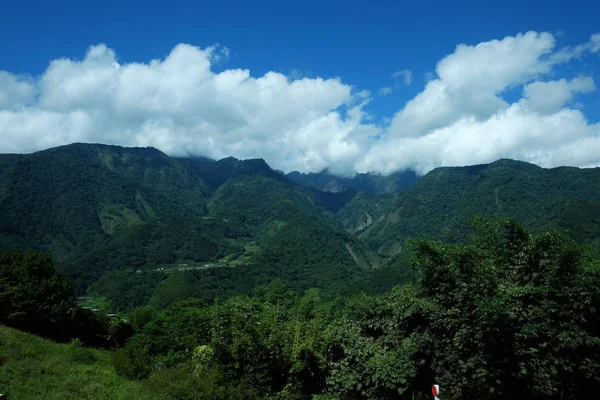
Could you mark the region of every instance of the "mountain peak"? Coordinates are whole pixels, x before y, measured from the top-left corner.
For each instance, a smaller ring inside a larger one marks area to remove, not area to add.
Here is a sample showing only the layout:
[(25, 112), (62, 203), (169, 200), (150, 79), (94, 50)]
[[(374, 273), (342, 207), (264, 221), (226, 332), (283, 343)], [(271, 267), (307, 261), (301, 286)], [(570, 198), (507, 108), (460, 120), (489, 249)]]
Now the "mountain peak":
[(524, 168), (531, 168), (535, 169), (542, 168), (532, 163), (507, 158), (503, 158), (495, 161), (487, 165), (490, 167), (503, 167)]
[(134, 155), (165, 158), (168, 157), (166, 154), (154, 147), (126, 147), (115, 145), (110, 145), (98, 143), (89, 143), (77, 142), (70, 144), (56, 147), (41, 151), (36, 153), (58, 153), (63, 152), (78, 155), (87, 158), (91, 158), (96, 157), (100, 154), (107, 155), (107, 154), (118, 155), (130, 154)]

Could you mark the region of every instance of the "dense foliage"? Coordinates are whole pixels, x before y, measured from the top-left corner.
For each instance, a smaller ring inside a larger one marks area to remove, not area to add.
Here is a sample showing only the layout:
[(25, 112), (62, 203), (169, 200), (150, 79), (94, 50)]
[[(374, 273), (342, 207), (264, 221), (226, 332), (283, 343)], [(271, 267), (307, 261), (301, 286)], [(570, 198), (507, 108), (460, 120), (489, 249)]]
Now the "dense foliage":
[(29, 252), (25, 253), (16, 251), (8, 253), (0, 253), (0, 324), (6, 325), (60, 341), (76, 338), (88, 345), (107, 347), (117, 347), (123, 344), (132, 333), (130, 325), (118, 319), (110, 320), (89, 310), (80, 308), (73, 296), (71, 286), (61, 274), (56, 271), (49, 256)]
[(71, 310), (74, 306), (71, 288), (67, 281), (55, 271), (49, 257), (33, 253), (24, 254), (17, 252), (11, 253), (0, 253), (0, 322), (23, 330), (41, 333), (52, 333), (63, 338), (68, 332), (57, 332), (56, 329), (63, 329), (67, 327)]
[[(185, 201), (167, 196), (161, 185), (145, 186), (143, 180), (134, 180), (118, 174), (107, 165), (90, 156), (89, 151), (98, 149), (98, 158), (105, 157), (99, 150), (108, 150), (102, 146), (73, 145), (19, 157), (15, 162), (3, 165), (0, 169), (0, 248), (8, 250), (16, 248), (37, 249), (51, 252), (56, 263), (69, 274), (77, 290), (81, 291), (100, 276), (105, 269), (165, 260), (192, 255), (198, 259), (213, 259), (224, 253), (224, 245), (206, 233), (211, 230), (218, 237), (227, 232), (227, 227), (193, 217), (202, 215), (202, 209), (191, 209)], [(150, 150), (129, 151), (130, 158), (141, 152), (139, 163), (144, 162), (143, 156)], [(147, 174), (153, 172), (147, 167)], [(187, 196), (184, 191), (179, 196)]]
[[(273, 268), (267, 263), (256, 268), (255, 256), (270, 251), (269, 244), (275, 242), (280, 230), (299, 215), (306, 217), (300, 225), (317, 224), (315, 228), (323, 238), (331, 237), (347, 255), (341, 259), (338, 248), (330, 255), (328, 250), (316, 252), (327, 257), (313, 259), (326, 269), (333, 260), (350, 274), (354, 274), (356, 262), (350, 258), (344, 243), (350, 243), (355, 252), (366, 258), (358, 263), (363, 267), (368, 265), (365, 246), (346, 233), (342, 226), (314, 192), (299, 186), (273, 170), (262, 160), (238, 160), (230, 158), (219, 161), (203, 159), (174, 159), (152, 148), (138, 148), (130, 149), (114, 146), (74, 144), (27, 155), (0, 155), (0, 250), (33, 249), (51, 253), (56, 265), (69, 276), (78, 295), (83, 295), (90, 285), (105, 275), (115, 276), (117, 270), (181, 263), (214, 263), (223, 259), (243, 265), (246, 270), (263, 274), (258, 270)], [(252, 254), (243, 255), (250, 240), (258, 243)], [(298, 249), (309, 247), (302, 236), (297, 236)], [(318, 282), (319, 276), (308, 278)], [(252, 277), (252, 282), (263, 278)]]
[(249, 398), (382, 399), (422, 397), (434, 381), (442, 385), (446, 399), (510, 399), (514, 398), (573, 399), (591, 396), (600, 386), (600, 335), (597, 311), (600, 304), (600, 261), (563, 233), (553, 232), (532, 235), (510, 220), (495, 222), (476, 220), (472, 243), (465, 245), (436, 243), (423, 240), (414, 242), (413, 264), (419, 274), (418, 284), (397, 287), (387, 294), (376, 296), (361, 295), (346, 301), (324, 301), (316, 289), (299, 296), (280, 283), (257, 289), (252, 297), (237, 297), (212, 305), (193, 300), (175, 303), (142, 328), (118, 354), (115, 360), (117, 371), (132, 379), (162, 380), (171, 398)]
[[(175, 159), (154, 150), (76, 144), (29, 155), (0, 155), (0, 250), (37, 249), (51, 255), (19, 251), (0, 253), (0, 323), (60, 341), (114, 349), (113, 366), (123, 378), (109, 378), (168, 399), (423, 399), (433, 381), (440, 383), (447, 399), (581, 399), (600, 391), (600, 335), (597, 311), (600, 304), (600, 263), (597, 257), (600, 208), (597, 169), (560, 168), (548, 170), (504, 159), (490, 165), (435, 169), (406, 190), (381, 195), (340, 189), (341, 184), (375, 185), (374, 193), (401, 176), (385, 178), (368, 175), (333, 181), (326, 192), (299, 186), (260, 160)], [(29, 350), (0, 355), (0, 379), (21, 379), (27, 372), (3, 368), (5, 360), (19, 364)], [(75, 361), (97, 366), (106, 375), (106, 353), (74, 350)], [(73, 291), (84, 300), (121, 315), (110, 318), (78, 306)], [(470, 229), (467, 219), (475, 214), (519, 218), (532, 233), (509, 219), (474, 219)], [(315, 174), (319, 186), (332, 177)], [(4, 329), (6, 340), (11, 341), (12, 331)]]
[[(293, 212), (285, 218), (287, 222), (277, 227), (277, 234), (268, 233), (262, 236), (261, 247), (266, 249), (256, 253), (251, 264), (195, 270), (172, 270), (167, 273), (150, 268), (145, 270), (125, 269), (115, 270), (105, 274), (89, 288), (89, 293), (107, 297), (115, 311), (125, 311), (151, 303), (156, 309), (163, 309), (174, 301), (189, 297), (198, 298), (210, 303), (215, 299), (222, 300), (235, 295), (248, 294), (257, 286), (266, 284), (276, 278), (300, 293), (309, 288), (323, 288), (329, 295), (344, 294), (383, 286), (368, 279), (374, 275), (381, 275), (386, 284), (400, 283), (409, 280), (402, 274), (396, 279), (390, 268), (377, 269), (367, 272), (377, 261), (358, 241), (342, 231), (332, 233), (328, 226), (300, 212)], [(405, 271), (404, 264), (399, 269)]]

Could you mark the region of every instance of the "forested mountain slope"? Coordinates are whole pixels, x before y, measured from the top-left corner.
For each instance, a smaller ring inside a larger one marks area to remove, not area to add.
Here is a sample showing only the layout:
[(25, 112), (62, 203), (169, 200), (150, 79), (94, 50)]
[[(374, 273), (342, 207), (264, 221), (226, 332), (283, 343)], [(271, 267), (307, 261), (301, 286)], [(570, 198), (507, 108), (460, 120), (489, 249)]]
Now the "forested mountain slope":
[[(286, 251), (292, 261), (285, 267), (294, 272), (305, 267), (301, 262), (307, 249), (312, 249), (311, 263), (319, 265), (319, 274), (331, 267), (350, 271), (338, 274), (345, 279), (372, 267), (373, 263), (363, 244), (347, 233), (332, 213), (313, 191), (299, 186), (273, 170), (262, 160), (238, 160), (231, 158), (220, 160), (171, 158), (153, 148), (123, 148), (116, 146), (74, 144), (27, 155), (0, 155), (0, 249), (30, 248), (51, 252), (57, 265), (69, 274), (79, 293), (109, 270), (191, 262), (222, 263), (217, 266), (249, 266), (273, 270), (277, 261), (271, 254), (283, 242), (295, 244)], [(317, 232), (324, 243), (331, 243), (326, 249), (315, 249), (307, 232)], [(306, 282), (320, 281), (314, 278), (306, 278)]]
[(415, 185), (403, 194), (392, 207), (387, 210), (385, 217), (377, 221), (361, 233), (361, 238), (371, 246), (387, 254), (395, 252), (406, 239), (419, 236), (448, 241), (461, 241), (466, 239), (469, 218), (477, 214), (495, 217), (512, 217), (534, 231), (560, 229), (566, 231), (579, 241), (596, 244), (600, 243), (600, 168), (586, 169), (566, 167), (547, 169), (523, 162), (504, 159), (490, 164), (464, 167), (447, 167), (435, 169), (421, 178)]

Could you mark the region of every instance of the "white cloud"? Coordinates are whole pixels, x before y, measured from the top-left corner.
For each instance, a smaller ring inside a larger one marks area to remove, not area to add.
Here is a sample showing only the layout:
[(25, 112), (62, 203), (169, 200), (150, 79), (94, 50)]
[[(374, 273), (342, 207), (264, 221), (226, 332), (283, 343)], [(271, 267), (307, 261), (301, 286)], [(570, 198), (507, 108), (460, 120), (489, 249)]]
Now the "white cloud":
[[(414, 168), (423, 173), (442, 165), (461, 165), (490, 162), (503, 157), (515, 158), (548, 166), (565, 165), (600, 165), (600, 125), (590, 124), (582, 113), (566, 106), (576, 93), (586, 93), (596, 89), (592, 78), (562, 79), (558, 81), (536, 82), (539, 78), (554, 71), (554, 65), (574, 59), (555, 56), (564, 50), (555, 50), (555, 41), (551, 34), (529, 32), (524, 34), (479, 44), (475, 46), (459, 45), (453, 54), (447, 56), (438, 63), (436, 70), (438, 78), (427, 82), (425, 89), (396, 114), (381, 140), (375, 143), (357, 165), (357, 171), (377, 170), (386, 173), (405, 168)], [(516, 87), (524, 87), (524, 98), (510, 104), (501, 96), (505, 91)], [(593, 51), (592, 41), (583, 45), (586, 51)], [(594, 146), (593, 152), (585, 146)]]
[(408, 69), (404, 69), (396, 72), (392, 75), (393, 78), (398, 79), (402, 79), (403, 84), (408, 86), (412, 83), (413, 77), (412, 71)]
[(600, 51), (600, 32), (591, 36), (588, 42), (574, 46), (566, 46), (556, 51), (550, 58), (551, 61), (555, 63), (565, 63), (580, 57), (588, 52), (596, 53), (596, 52)]
[(533, 109), (543, 114), (547, 114), (559, 111), (565, 104), (571, 100), (576, 93), (589, 93), (595, 90), (596, 88), (593, 78), (589, 77), (578, 77), (568, 81), (564, 79), (553, 81), (544, 82), (538, 81), (525, 85), (524, 90), (524, 97), (529, 102)]
[(28, 77), (17, 76), (4, 71), (0, 71), (0, 109), (11, 109), (15, 107), (21, 107), (34, 101), (36, 90), (35, 86)]
[[(306, 78), (291, 80), (279, 73), (270, 72), (260, 77), (252, 77), (249, 71), (237, 69), (214, 73), (210, 65), (228, 55), (228, 51), (218, 47), (203, 49), (187, 45), (177, 45), (164, 60), (154, 60), (149, 63), (119, 64), (114, 51), (103, 45), (91, 46), (83, 60), (60, 59), (52, 62), (37, 82), (30, 83), (7, 72), (0, 73), (0, 130), (2, 136), (0, 152), (29, 152), (76, 141), (112, 143), (129, 146), (155, 146), (173, 155), (198, 154), (219, 157), (232, 155), (243, 158), (263, 157), (275, 167), (283, 169), (319, 170), (328, 166), (341, 171), (350, 171), (360, 154), (364, 134), (376, 128), (364, 124), (362, 108), (368, 100), (368, 92), (353, 92), (352, 88), (338, 79)], [(20, 103), (31, 105), (22, 109), (13, 108)], [(37, 100), (32, 96), (39, 91)]]
[[(512, 158), (532, 162), (542, 166), (571, 165), (584, 165), (600, 163), (600, 159), (597, 154), (587, 156), (585, 160), (576, 158), (578, 154), (585, 150), (581, 143), (599, 133), (600, 126), (590, 126), (581, 112), (577, 110), (564, 109), (550, 115), (541, 115), (532, 110), (527, 103), (522, 101), (514, 104), (485, 120), (478, 120), (472, 116), (459, 119), (452, 124), (432, 131), (423, 137), (394, 138), (375, 144), (364, 161), (373, 169), (389, 172), (410, 167), (415, 169), (420, 173), (425, 173), (438, 166), (454, 166), (485, 163), (501, 158)], [(600, 141), (596, 141), (596, 149), (600, 150)]]
[(420, 136), (431, 130), (448, 125), (461, 118), (472, 115), (480, 119), (488, 118), (498, 111), (507, 108), (508, 104), (498, 96), (505, 88), (526, 82), (550, 70), (550, 66), (541, 58), (551, 52), (554, 45), (554, 39), (550, 34), (529, 32), (523, 35), (482, 43), (475, 46), (458, 45), (454, 53), (442, 59), (437, 65), (436, 72), (439, 78), (428, 82), (424, 91), (419, 94), (394, 116), (389, 133), (394, 136)]
[(399, 88), (401, 84), (408, 86), (412, 83), (413, 78), (412, 71), (407, 69), (403, 69), (396, 72), (391, 75), (394, 80), (393, 86), (381, 87), (377, 95), (381, 96), (385, 96), (390, 94)]
[(435, 73), (433, 71), (429, 71), (424, 73), (424, 79), (426, 83), (434, 79), (435, 79)]
[[(29, 152), (76, 141), (109, 143), (130, 146), (154, 146), (172, 155), (204, 155), (218, 158), (232, 155), (240, 158), (263, 157), (275, 168), (286, 170), (316, 171), (328, 167), (337, 173), (373, 171), (386, 173), (411, 167), (423, 173), (438, 166), (490, 162), (502, 157), (511, 157), (548, 166), (568, 164), (585, 166), (600, 165), (600, 125), (588, 122), (578, 104), (577, 95), (596, 90), (592, 77), (556, 77), (558, 64), (576, 61), (585, 54), (600, 51), (600, 34), (593, 35), (588, 42), (571, 47), (556, 48), (554, 37), (547, 33), (527, 33), (473, 45), (458, 45), (453, 53), (441, 59), (423, 90), (381, 126), (368, 123), (372, 118), (365, 110), (371, 94), (355, 89), (338, 78), (324, 79), (270, 72), (254, 77), (247, 69), (227, 69), (216, 74), (214, 65), (227, 59), (230, 51), (218, 45), (203, 49), (183, 44), (176, 46), (164, 59), (143, 63), (120, 64), (114, 51), (104, 45), (92, 46), (82, 60), (64, 59), (53, 60), (41, 76), (33, 78), (0, 71), (0, 152)], [(396, 84), (412, 84), (412, 71), (402, 70), (395, 74)], [(504, 94), (510, 90), (512, 94), (522, 91), (522, 98), (508, 102)], [(394, 87), (383, 87), (378, 94), (387, 95)]]
[(600, 51), (600, 33), (599, 33), (591, 36), (590, 43), (591, 51), (595, 53)]

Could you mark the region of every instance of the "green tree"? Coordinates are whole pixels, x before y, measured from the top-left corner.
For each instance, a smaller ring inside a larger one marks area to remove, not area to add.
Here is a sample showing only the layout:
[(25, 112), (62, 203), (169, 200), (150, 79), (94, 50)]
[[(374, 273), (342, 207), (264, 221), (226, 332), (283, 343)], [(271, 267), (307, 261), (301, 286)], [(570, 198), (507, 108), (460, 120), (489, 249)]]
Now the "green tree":
[(69, 338), (70, 315), (76, 306), (70, 284), (55, 270), (50, 256), (29, 252), (12, 252), (10, 253), (0, 253), (0, 322), (16, 328), (61, 340), (65, 340)]
[(145, 326), (149, 323), (156, 318), (157, 314), (156, 310), (152, 307), (148, 305), (148, 306), (139, 307), (134, 309), (130, 314), (131, 323), (134, 331), (138, 332)]
[(110, 319), (108, 326), (108, 331), (109, 339), (113, 344), (115, 349), (119, 349), (133, 333), (133, 329), (130, 323), (119, 317), (114, 317)]
[(600, 344), (597, 327), (600, 283), (599, 264), (596, 257), (565, 234), (554, 232), (533, 235), (511, 220), (489, 221), (478, 219), (474, 221), (475, 234), (471, 245), (446, 245), (425, 241), (416, 241), (414, 264), (422, 274), (417, 295), (431, 303), (426, 332), (430, 339), (427, 345), (431, 365), (439, 382), (451, 397), (496, 399), (511, 398), (581, 398), (592, 394), (591, 390), (598, 387), (600, 372)]

